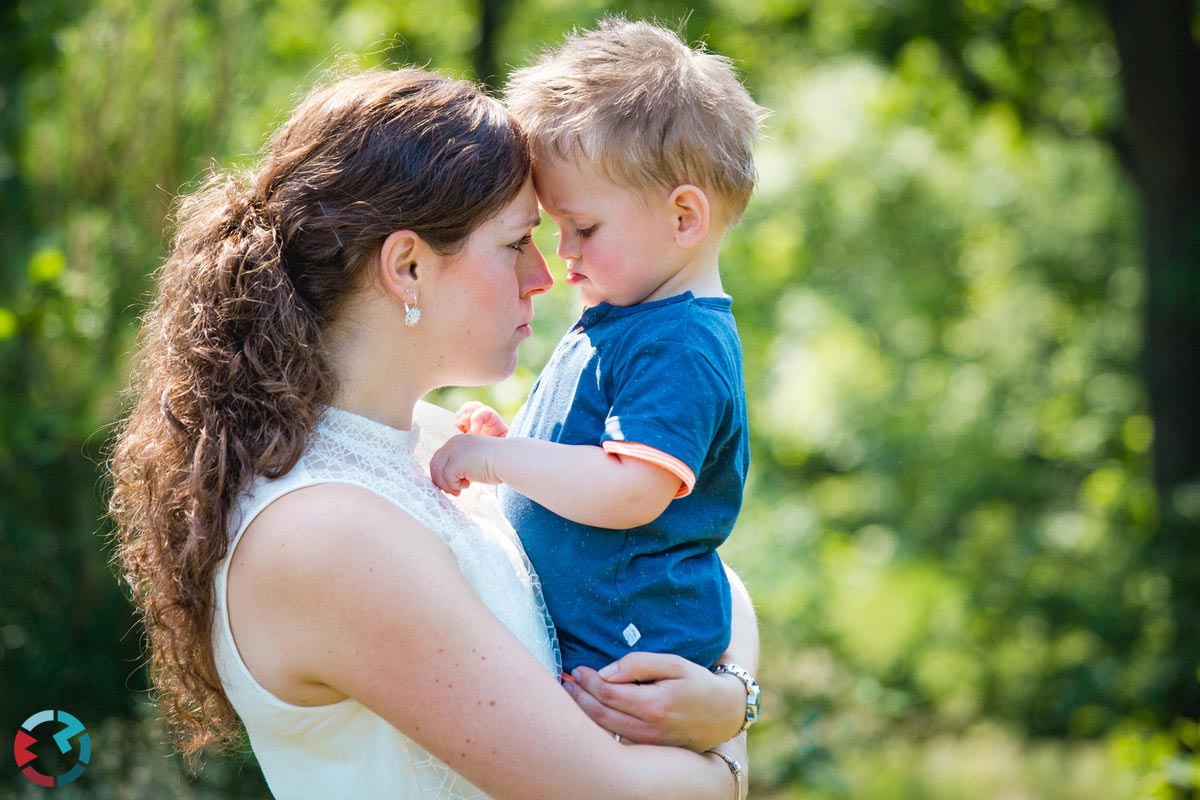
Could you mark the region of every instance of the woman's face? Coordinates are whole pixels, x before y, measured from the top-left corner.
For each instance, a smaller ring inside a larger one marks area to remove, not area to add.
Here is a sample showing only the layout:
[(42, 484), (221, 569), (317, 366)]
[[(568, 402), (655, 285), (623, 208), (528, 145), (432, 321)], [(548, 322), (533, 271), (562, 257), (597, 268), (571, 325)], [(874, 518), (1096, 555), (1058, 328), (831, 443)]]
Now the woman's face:
[(531, 230), (541, 220), (532, 182), (528, 181), (511, 203), (472, 233), (458, 253), (448, 256), (438, 271), (434, 292), (424, 292), (421, 301), (423, 317), (419, 325), (428, 325), (437, 343), (444, 385), (484, 385), (501, 380), (515, 371), (518, 345), (531, 334), (530, 325), (534, 316), (532, 297), (549, 289), (553, 282), (544, 258), (531, 240)]

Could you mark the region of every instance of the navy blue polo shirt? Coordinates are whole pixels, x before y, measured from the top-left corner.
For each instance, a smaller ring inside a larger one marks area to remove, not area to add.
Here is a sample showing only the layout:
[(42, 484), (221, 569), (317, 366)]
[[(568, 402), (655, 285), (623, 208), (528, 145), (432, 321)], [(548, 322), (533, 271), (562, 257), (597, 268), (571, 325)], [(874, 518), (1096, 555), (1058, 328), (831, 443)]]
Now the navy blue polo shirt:
[(647, 451), (655, 463), (671, 462), (675, 473), (695, 476), (689, 493), (686, 485), (659, 518), (639, 528), (616, 530), (587, 526), (564, 519), (506, 486), (500, 486), (500, 499), (540, 578), (547, 606), (556, 626), (566, 671), (583, 664), (597, 669), (632, 651), (674, 653), (709, 667), (728, 647), (731, 619), (730, 588), (715, 549), (728, 537), (740, 510), (749, 454), (741, 347), (729, 297), (695, 297), (690, 293), (628, 307), (600, 304), (589, 309), (559, 343), (508, 434), (576, 445), (600, 446), (625, 454)]

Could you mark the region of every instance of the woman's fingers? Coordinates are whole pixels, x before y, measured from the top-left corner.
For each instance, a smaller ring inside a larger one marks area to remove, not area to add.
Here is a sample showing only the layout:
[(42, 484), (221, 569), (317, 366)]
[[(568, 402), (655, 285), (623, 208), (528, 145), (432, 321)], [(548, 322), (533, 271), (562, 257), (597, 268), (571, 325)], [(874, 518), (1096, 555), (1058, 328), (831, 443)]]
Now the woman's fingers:
[(657, 729), (642, 720), (611, 707), (601, 702), (587, 691), (581, 683), (567, 681), (564, 686), (580, 708), (598, 725), (611, 733), (620, 735), (623, 742), (641, 744), (664, 744)]
[(601, 677), (599, 673), (587, 667), (579, 667), (573, 672), (579, 685), (591, 696), (608, 708), (615, 712), (635, 718), (652, 726), (661, 725), (667, 716), (667, 710), (663, 702), (662, 693), (653, 683), (618, 683), (610, 682)]
[(667, 679), (684, 677), (690, 667), (696, 666), (687, 660), (675, 655), (645, 652), (632, 652), (599, 670), (599, 676), (610, 683), (647, 683)]
[[(578, 667), (572, 673), (580, 688), (596, 703), (604, 707), (589, 714), (594, 719), (604, 719), (606, 727), (619, 724), (630, 725), (629, 739), (685, 747), (701, 752), (726, 740), (736, 733), (744, 714), (745, 690), (740, 681), (715, 675), (705, 668), (677, 656), (648, 653), (631, 653), (597, 672), (586, 667)], [(624, 721), (626, 717), (636, 720), (636, 725)]]

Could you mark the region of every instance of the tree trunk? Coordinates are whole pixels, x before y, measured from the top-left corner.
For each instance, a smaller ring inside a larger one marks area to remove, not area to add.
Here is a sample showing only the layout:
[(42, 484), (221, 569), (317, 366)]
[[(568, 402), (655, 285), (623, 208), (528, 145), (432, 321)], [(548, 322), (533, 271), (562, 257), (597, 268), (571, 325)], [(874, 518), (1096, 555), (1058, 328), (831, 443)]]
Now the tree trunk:
[(477, 81), (494, 89), (498, 86), (499, 70), (496, 53), (496, 43), (500, 29), (509, 9), (510, 0), (480, 0), (480, 30), (479, 41), (474, 54), (474, 67)]
[(1117, 44), (1126, 113), (1126, 166), (1137, 186), (1141, 201), (1146, 282), (1143, 369), (1154, 433), (1151, 468), (1160, 500), (1160, 522), (1151, 554), (1171, 579), (1175, 629), (1171, 673), (1161, 686), (1164, 711), (1200, 719), (1200, 519), (1200, 343), (1200, 94), (1200, 48), (1192, 35), (1193, 3), (1188, 0), (1105, 0), (1105, 10)]

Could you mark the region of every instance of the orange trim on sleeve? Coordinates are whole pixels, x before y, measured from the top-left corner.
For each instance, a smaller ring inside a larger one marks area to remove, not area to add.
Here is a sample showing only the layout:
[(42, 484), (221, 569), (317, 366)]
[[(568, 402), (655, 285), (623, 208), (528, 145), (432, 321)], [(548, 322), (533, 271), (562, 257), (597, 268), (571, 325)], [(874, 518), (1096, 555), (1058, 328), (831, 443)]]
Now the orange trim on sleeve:
[(680, 479), (681, 485), (673, 499), (684, 497), (691, 493), (695, 483), (695, 476), (691, 469), (682, 461), (662, 451), (641, 443), (633, 442), (606, 440), (601, 445), (604, 451), (611, 454), (629, 457), (661, 467)]

